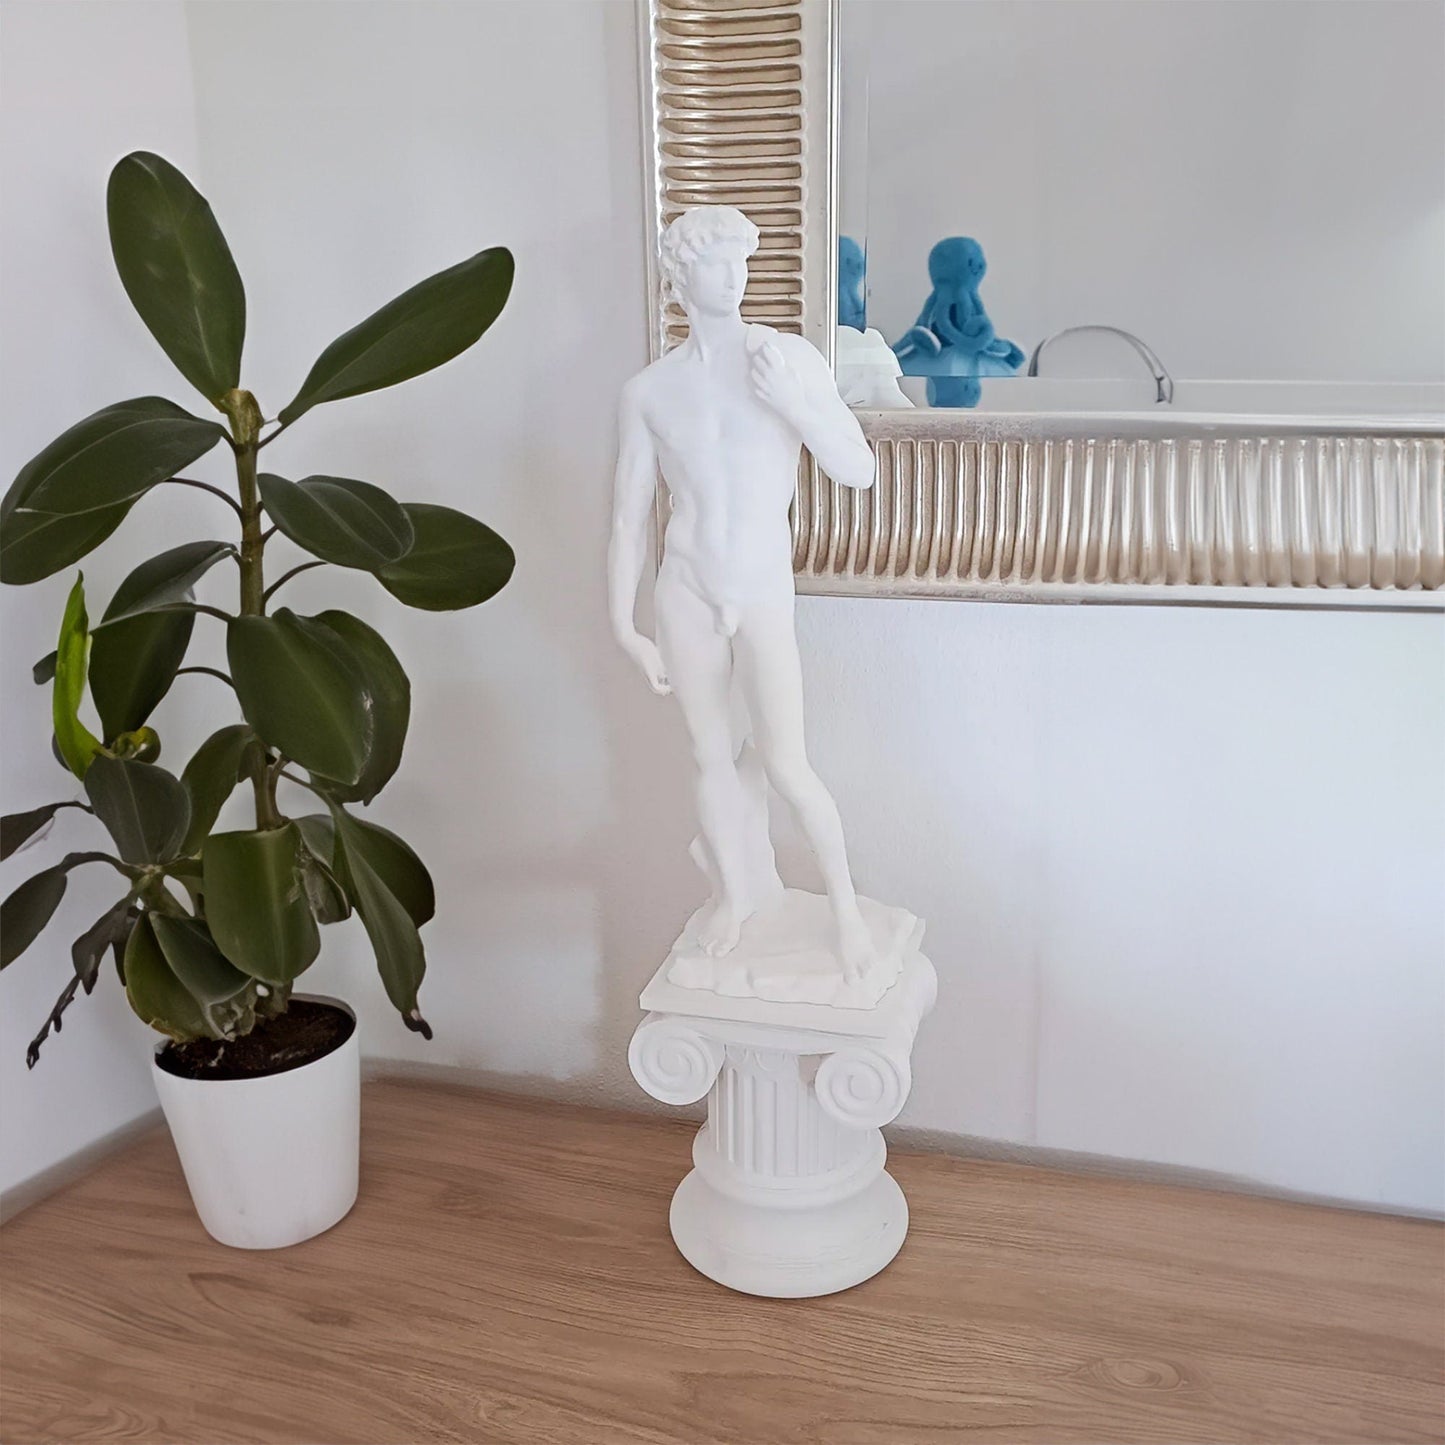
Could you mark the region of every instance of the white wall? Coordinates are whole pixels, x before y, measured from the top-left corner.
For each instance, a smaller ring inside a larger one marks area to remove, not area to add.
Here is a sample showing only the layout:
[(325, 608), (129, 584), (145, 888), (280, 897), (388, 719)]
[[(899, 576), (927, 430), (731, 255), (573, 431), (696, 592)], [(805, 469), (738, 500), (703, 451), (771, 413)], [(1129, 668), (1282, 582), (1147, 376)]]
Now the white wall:
[(903, 1122), (945, 1132), (1215, 1170), (1314, 1193), (1439, 1210), (1445, 1197), (1445, 618), (1416, 616), (812, 600), (800, 607), (818, 767), (836, 783), (863, 883), (925, 915), (943, 994), (915, 1058), (915, 1089)]
[[(185, 168), (197, 160), (184, 8), (180, 3), (24, 3), (0, 6), (0, 450), (5, 481), (63, 429), (102, 405), (157, 392), (195, 403), (130, 308), (110, 260), (104, 201), (108, 169), (124, 151), (144, 145), (163, 150)], [(33, 1074), (24, 1067), (25, 1048), (71, 975), (70, 942), (121, 895), (109, 870), (95, 865), (75, 871), (53, 928), (4, 974), (0, 1038), (0, 1190), (34, 1175), (155, 1107), (143, 1031), (137, 1027), (108, 964), (94, 996), (74, 1002), (59, 1036), (52, 1035)], [(4, 680), (0, 784), (7, 813), (81, 793), (50, 756), (49, 692), (30, 683), (30, 665), (52, 648), (73, 569), (30, 588), (4, 588), (0, 603)], [(82, 563), (95, 616), (115, 584), (141, 557), (214, 526), (220, 506), (171, 487), (141, 503), (110, 546)], [(0, 888), (6, 893), (69, 849), (98, 847), (95, 822), (66, 809), (48, 839), (0, 865)], [(169, 740), (184, 759), (192, 695), (181, 680)]]
[[(919, 1130), (1224, 1170), (1275, 1185), (1411, 1208), (1445, 1209), (1440, 897), (1445, 865), (1445, 626), (1439, 618), (1017, 607), (803, 599), (799, 607), (816, 760), (837, 791), (864, 888), (923, 913), (944, 993), (915, 1054), (916, 1088), (903, 1122)], [(423, 1004), (438, 1033), (431, 1045), (407, 1033), (389, 1010), (353, 924), (332, 930), (313, 981), (359, 1003), (371, 1056), (464, 1066), (515, 1087), (644, 1108), (624, 1064), (638, 993), (696, 898), (681, 721), (619, 659), (606, 630), (603, 569), (617, 388), (646, 359), (636, 48), (631, 5), (572, 4), (189, 5), (202, 179), (247, 279), (252, 327), (246, 373), (269, 409), (285, 400), (320, 347), (400, 287), (488, 243), (511, 244), (520, 267), (506, 314), (470, 356), (407, 387), (318, 409), (267, 455), (291, 476), (320, 468), (388, 483), (404, 496), (470, 507), (514, 542), (520, 565), (507, 592), (478, 611), (449, 617), (408, 612), (363, 578), (308, 573), (287, 590), (300, 609), (343, 601), (385, 630), (413, 673), (417, 706), (405, 765), (373, 812), (415, 842), (439, 884)], [(46, 1108), (82, 1049), (67, 1031), (43, 1080), (25, 1107)], [(784, 838), (783, 857), (808, 882), (795, 840)]]
[(483, 609), (455, 616), (409, 612), (364, 577), (308, 574), (287, 591), (302, 610), (341, 597), (392, 639), (414, 678), (414, 719), (404, 767), (373, 811), (413, 841), (436, 875), (442, 904), (426, 935), (431, 966), (421, 1002), (438, 1035), (431, 1045), (408, 1033), (385, 1002), (356, 925), (328, 932), (328, 957), (314, 977), (365, 1002), (364, 1045), (374, 1054), (465, 1065), (542, 1087), (637, 1104), (623, 1061), (639, 986), (669, 942), (692, 880), (684, 812), (667, 793), (684, 780), (684, 740), (620, 665), (607, 627), (603, 573), (617, 387), (645, 361), (646, 321), (635, 31), (629, 4), (382, 4), (196, 5), (189, 7), (200, 131), (208, 188), (247, 281), (253, 322), (246, 371), (265, 408), (282, 405), (321, 346), (408, 284), (487, 245), (507, 243), (518, 256), (517, 283), (503, 318), (464, 360), (398, 389), (316, 410), (266, 454), (273, 467), (295, 477), (320, 469), (379, 481), (406, 498), (449, 502), (476, 512), (510, 539), (520, 559), (513, 583)]
[[(1122, 326), (1148, 341), (1177, 379), (1445, 382), (1445, 5), (1432, 0), (1270, 0), (1238, 5), (1213, 0), (843, 0), (843, 221), (869, 243), (870, 322), (894, 341), (915, 320), (928, 293), (927, 251), (945, 235), (976, 236), (990, 261), (982, 295), (995, 325), (1026, 350), (1057, 330), (1089, 322)], [(1050, 349), (1050, 372), (1067, 375), (1134, 375), (1139, 363), (1117, 343), (1083, 337)]]

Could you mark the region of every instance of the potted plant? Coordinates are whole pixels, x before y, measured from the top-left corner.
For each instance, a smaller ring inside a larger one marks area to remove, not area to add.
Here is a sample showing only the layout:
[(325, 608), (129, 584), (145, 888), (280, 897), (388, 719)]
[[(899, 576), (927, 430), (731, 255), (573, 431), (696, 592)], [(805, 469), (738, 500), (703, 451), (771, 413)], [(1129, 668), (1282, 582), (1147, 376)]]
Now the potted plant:
[[(335, 1000), (305, 998), (293, 989), (320, 951), (319, 926), (359, 914), (387, 992), (406, 1026), (431, 1037), (417, 1002), (426, 962), (419, 930), (434, 913), (433, 882), (416, 853), (397, 835), (358, 816), (397, 770), (408, 728), (411, 684), (391, 648), (368, 624), (340, 609), (301, 616), (272, 600), (290, 577), (323, 563), (367, 571), (402, 604), (433, 611), (472, 607), (497, 593), (513, 571), (512, 549), (485, 524), (445, 506), (399, 502), (371, 482), (319, 475), (296, 481), (259, 469), (259, 454), (316, 406), (396, 384), (441, 365), (470, 347), (500, 314), (512, 286), (513, 257), (492, 247), (416, 285), (327, 346), (273, 423), (239, 380), (246, 310), (242, 281), (209, 205), (180, 171), (159, 156), (137, 151), (114, 166), (107, 193), (110, 244), (125, 292), (166, 355), (225, 420), (207, 420), (157, 396), (117, 402), (74, 425), (23, 467), (0, 504), (0, 582), (24, 586), (66, 569), (111, 536), (141, 496), (162, 483), (203, 487), (223, 498), (235, 515), (231, 537), (184, 543), (138, 564), (92, 626), (79, 576), (68, 597), (55, 652), (35, 666), (36, 682), (50, 685), (54, 751), (85, 794), (4, 817), (0, 857), (40, 838), (60, 808), (83, 808), (104, 825), (113, 848), (71, 853), (21, 884), (2, 904), (0, 967), (22, 954), (55, 914), (72, 868), (97, 863), (118, 874), (116, 902), (73, 943), (74, 970), (26, 1055), (30, 1066), (79, 990), (90, 993), (110, 952), (134, 1012), (167, 1037), (155, 1050), (154, 1077), (202, 1223), (221, 1242), (254, 1249), (289, 1245), (330, 1227), (350, 1209), (357, 1191), (359, 1058), (354, 1015)], [(162, 765), (153, 714), (181, 673), (212, 672), (226, 684), (226, 718), (176, 774)], [(184, 664), (199, 614), (224, 626), (228, 671)], [(196, 601), (195, 584), (220, 563), (236, 567), (239, 585), (233, 612)], [(181, 474), (220, 444), (234, 455), (235, 494)], [(216, 832), (221, 807), (239, 784), (252, 789), (254, 827)], [(268, 583), (265, 549), (277, 533), (311, 556)], [(289, 817), (277, 796), (282, 778), (309, 794), (308, 812)], [(80, 716), (88, 691), (100, 731)]]

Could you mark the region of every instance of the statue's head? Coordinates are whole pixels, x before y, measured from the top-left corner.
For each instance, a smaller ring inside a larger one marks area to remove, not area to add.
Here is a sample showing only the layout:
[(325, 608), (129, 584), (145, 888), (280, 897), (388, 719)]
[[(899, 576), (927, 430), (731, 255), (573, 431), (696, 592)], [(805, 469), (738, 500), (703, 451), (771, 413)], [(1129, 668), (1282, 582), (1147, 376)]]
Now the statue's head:
[(976, 240), (966, 237), (951, 237), (940, 241), (931, 250), (928, 261), (930, 279), (935, 288), (975, 288), (987, 270), (983, 250)]
[(670, 224), (662, 237), (660, 263), (664, 283), (689, 313), (724, 315), (738, 311), (747, 283), (747, 259), (758, 247), (759, 229), (739, 209), (723, 206), (701, 206), (686, 211)]

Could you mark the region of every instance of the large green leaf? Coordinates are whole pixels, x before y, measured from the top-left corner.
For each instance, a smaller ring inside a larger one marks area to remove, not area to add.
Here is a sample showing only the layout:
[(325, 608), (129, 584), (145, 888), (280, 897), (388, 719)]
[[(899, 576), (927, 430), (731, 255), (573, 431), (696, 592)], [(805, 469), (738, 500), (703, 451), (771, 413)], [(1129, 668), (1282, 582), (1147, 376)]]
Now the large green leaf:
[(432, 1031), (418, 1009), (418, 992), (425, 973), (425, 954), (415, 918), (374, 864), (375, 842), (367, 836), (369, 829), (338, 806), (333, 806), (337, 871), (366, 929), (388, 997), (399, 1011), (406, 1026), (430, 1039)]
[(98, 977), (100, 964), (107, 949), (123, 947), (138, 915), (131, 896), (127, 895), (109, 909), (73, 943), (71, 952), (75, 973), (87, 994), (92, 992)]
[(126, 156), (112, 169), (106, 197), (112, 253), (124, 288), (141, 319), (180, 372), (213, 403), (238, 385), (246, 317), (244, 288), (229, 249), (208, 203), (174, 165), (152, 153), (136, 152)]
[[(336, 874), (335, 826), (329, 814), (309, 814), (293, 820), (303, 839), (302, 856), (303, 880), (313, 912), (321, 924), (340, 921), (352, 913), (351, 903)], [(339, 899), (332, 894), (333, 887), (341, 893)]]
[[(150, 559), (132, 571), (114, 595), (101, 621), (91, 631), (92, 638), (100, 638), (109, 630), (134, 617), (163, 613), (167, 615), (190, 615), (183, 611), (193, 599), (193, 584), (222, 557), (235, 554), (236, 550), (230, 543), (206, 541), (181, 545)], [(53, 652), (32, 667), (32, 677), (37, 684), (48, 683), (53, 677), (57, 654)]]
[(125, 946), (123, 971), (127, 997), (134, 1012), (147, 1024), (179, 1041), (219, 1036), (209, 1023), (201, 1006), (175, 975), (153, 931), (156, 914), (146, 913), (136, 923)]
[(82, 577), (78, 577), (67, 599), (57, 646), (56, 665), (52, 693), (52, 722), (55, 745), (64, 762), (77, 777), (83, 778), (103, 745), (80, 720), (79, 709), (85, 693), (90, 641)]
[(152, 914), (154, 936), (175, 978), (198, 1005), (208, 1029), (221, 1038), (249, 1032), (255, 1023), (256, 981), (232, 965), (217, 947), (208, 925), (198, 919)]
[(169, 689), (185, 657), (194, 627), (193, 612), (169, 610), (193, 601), (195, 582), (222, 557), (235, 554), (235, 547), (217, 540), (179, 545), (143, 562), (124, 579), (93, 632), (88, 682), (108, 741), (142, 726)]
[(25, 951), (49, 922), (66, 891), (68, 870), (63, 865), (57, 864), (35, 875), (18, 886), (0, 905), (0, 968), (6, 967)]
[(101, 756), (94, 759), (85, 777), (86, 792), (96, 814), (109, 831), (124, 862), (139, 865), (166, 862), (180, 855), (190, 821), (190, 803), (187, 789), (174, 775), (155, 764)]
[(429, 921), (435, 914), (435, 891), (429, 871), (412, 849), (399, 836), (380, 825), (362, 820), (330, 803), (332, 814), (308, 814), (294, 820), (311, 852), (339, 874), (342, 867), (336, 841), (335, 814), (345, 815), (349, 825), (353, 853), (362, 856), (379, 879), (398, 900), (418, 927)]
[(61, 808), (73, 807), (87, 810), (86, 805), (76, 801), (69, 800), (49, 804), (20, 813), (6, 815), (0, 819), (0, 859), (8, 858), (44, 828)]
[(363, 674), (374, 724), (372, 748), (360, 777), (353, 786), (321, 779), (330, 795), (340, 800), (370, 803), (392, 777), (400, 764), (409, 723), (411, 690), (409, 679), (389, 646), (377, 632), (353, 616), (335, 609), (315, 615), (314, 621), (325, 626), (340, 637)]
[(510, 292), (514, 271), (513, 255), (504, 248), (490, 248), (419, 283), (330, 344), (313, 365), (296, 397), (278, 415), (287, 426), (316, 404), (392, 386), (440, 366), (471, 346), (501, 313)]
[(140, 728), (167, 693), (186, 656), (194, 626), (193, 613), (160, 613), (149, 616), (131, 618), (93, 635), (89, 672), (90, 689), (107, 741), (113, 743), (121, 735)]
[(516, 557), (508, 543), (489, 527), (466, 514), (449, 508), (430, 504), (408, 504), (404, 507), (412, 522), (415, 540), (406, 556), (377, 570), (377, 577), (389, 592), (408, 605), (427, 610), (456, 610), (477, 605), (499, 592), (512, 575)]
[(245, 718), (265, 742), (313, 772), (349, 785), (359, 781), (371, 756), (375, 735), (374, 703), (358, 663), (340, 637), (328, 626), (282, 608), (269, 617), (235, 617), (227, 627), (230, 671)]
[(342, 921), (351, 915), (352, 907), (344, 888), (327, 862), (312, 851), (303, 834), (303, 845), (300, 851), (300, 867), (303, 885), (311, 912), (319, 924), (328, 924)]
[(115, 953), (118, 968), (122, 967), (121, 960), (134, 923), (139, 914), (128, 897), (114, 905), (76, 941), (72, 949), (75, 972), (62, 990), (41, 1028), (27, 1048), (26, 1061), (28, 1069), (37, 1065), (40, 1050), (51, 1031), (61, 1032), (65, 1012), (82, 986), (87, 995), (93, 990), (98, 974), (100, 961), (107, 947)]
[(408, 844), (393, 832), (377, 824), (343, 813), (346, 821), (344, 829), (338, 825), (338, 836), (343, 838), (349, 858), (354, 862), (358, 857), (363, 859), (392, 895), (396, 897), (418, 929), (435, 915), (435, 890), (429, 871)]
[(236, 786), (247, 747), (255, 736), (248, 724), (236, 724), (218, 730), (202, 743), (184, 769), (180, 778), (190, 798), (190, 817), (188, 829), (179, 850), (182, 855), (194, 855), (211, 830), (222, 807)]
[[(226, 435), (220, 424), (198, 418), (162, 397), (141, 397), (104, 408), (71, 427), (22, 468), (0, 505), (0, 522), (34, 513), (57, 514), (77, 519), (86, 514), (108, 514), (119, 506), (128, 506), (151, 487), (171, 477), (210, 450)], [(68, 563), (73, 557), (52, 565), (43, 576)]]
[(335, 867), (335, 826), (329, 814), (307, 814), (293, 820), (302, 836), (304, 844), (308, 851), (334, 871)]
[(120, 584), (105, 611), (96, 632), (126, 619), (193, 600), (195, 583), (221, 559), (237, 552), (232, 544), (215, 540), (182, 544), (150, 558), (135, 568)]
[[(8, 515), (0, 514), (0, 582), (12, 585), (26, 585), (43, 579), (81, 559), (110, 536), (128, 514), (132, 503), (126, 502), (103, 510), (71, 516), (15, 510)], [(37, 673), (36, 682), (49, 681)]]
[(26, 950), (50, 919), (64, 894), (69, 871), (75, 867), (92, 862), (116, 863), (109, 855), (93, 852), (74, 852), (66, 855), (57, 863), (28, 879), (13, 891), (0, 907), (0, 968), (5, 967)]
[(341, 566), (373, 571), (404, 556), (414, 542), (412, 523), (403, 507), (382, 489), (366, 482), (316, 475), (295, 483), (272, 473), (262, 473), (257, 480), (265, 510), (284, 535), (319, 558)]
[(202, 845), (203, 888), (207, 922), (220, 949), (235, 966), (252, 977), (271, 984), (288, 984), (309, 966), (319, 953), (319, 933), (308, 903), (300, 870), (301, 834), (290, 822), (277, 829), (213, 834)]

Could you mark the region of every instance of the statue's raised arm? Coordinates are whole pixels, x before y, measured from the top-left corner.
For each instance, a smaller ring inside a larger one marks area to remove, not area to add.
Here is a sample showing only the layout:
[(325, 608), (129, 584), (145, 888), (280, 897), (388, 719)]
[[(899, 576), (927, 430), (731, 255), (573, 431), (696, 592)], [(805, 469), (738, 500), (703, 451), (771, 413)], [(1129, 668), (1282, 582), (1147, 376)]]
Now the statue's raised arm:
[(751, 379), (757, 394), (797, 429), (802, 441), (827, 476), (839, 484), (860, 490), (872, 486), (876, 475), (876, 459), (863, 434), (859, 422), (842, 399), (824, 357), (802, 337), (783, 335), (761, 326), (749, 327), (749, 346), (753, 356)]

